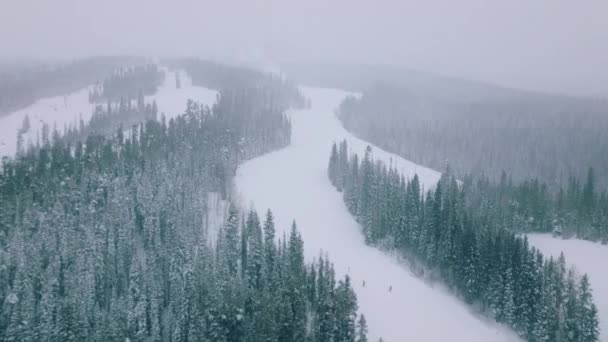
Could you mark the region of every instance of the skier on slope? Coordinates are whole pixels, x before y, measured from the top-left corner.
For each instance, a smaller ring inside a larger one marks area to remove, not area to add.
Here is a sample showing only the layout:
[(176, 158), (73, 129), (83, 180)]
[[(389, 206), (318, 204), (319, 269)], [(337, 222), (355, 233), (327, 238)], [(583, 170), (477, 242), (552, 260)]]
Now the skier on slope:
[(392, 285), (389, 285), (388, 292), (392, 292)]

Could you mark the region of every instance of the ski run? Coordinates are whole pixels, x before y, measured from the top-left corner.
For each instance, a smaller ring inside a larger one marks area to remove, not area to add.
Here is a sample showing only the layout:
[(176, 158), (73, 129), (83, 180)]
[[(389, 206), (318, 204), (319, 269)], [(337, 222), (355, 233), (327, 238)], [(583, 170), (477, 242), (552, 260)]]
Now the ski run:
[[(344, 97), (354, 95), (340, 90), (317, 88), (302, 88), (303, 94), (311, 99), (312, 108), (307, 110), (292, 110), (290, 114), (293, 126), (292, 143), (286, 148), (249, 161), (239, 167), (235, 181), (237, 194), (245, 210), (255, 208), (261, 213), (267, 209), (273, 210), (279, 232), (287, 232), (292, 220), (296, 221), (305, 242), (306, 257), (310, 260), (327, 253), (334, 264), (339, 277), (349, 274), (358, 298), (359, 312), (365, 314), (369, 327), (369, 341), (376, 341), (381, 337), (386, 341), (519, 341), (518, 337), (506, 328), (480, 316), (439, 285), (432, 286), (415, 276), (395, 257), (365, 244), (358, 224), (346, 209), (340, 193), (331, 185), (327, 175), (327, 163), (332, 143), (347, 140), (352, 153), (363, 155), (368, 143), (356, 138), (344, 129), (334, 114), (334, 110)], [(44, 124), (61, 132), (66, 127), (91, 118), (95, 105), (88, 102), (90, 86), (69, 94), (41, 99), (31, 105), (0, 118), (0, 157), (13, 156), (17, 149), (17, 137), (25, 118), (29, 117), (30, 129), (22, 135), (24, 146), (36, 142)], [(608, 259), (608, 247), (596, 243), (573, 239), (565, 240), (546, 234), (528, 234), (529, 242), (546, 255), (556, 258), (563, 252), (569, 265), (574, 267), (579, 273), (588, 273), (594, 290), (594, 298), (599, 312), (601, 340), (608, 341), (608, 278), (601, 260)], [(159, 118), (163, 113), (168, 120), (184, 112), (188, 100), (211, 106), (217, 99), (217, 91), (193, 85), (191, 80), (184, 72), (180, 72), (181, 88), (176, 88), (176, 72), (165, 69), (165, 80), (154, 95), (146, 96), (146, 102), (157, 101)], [(408, 178), (417, 173), (424, 188), (429, 190), (439, 180), (439, 173), (372, 146), (374, 159), (380, 159), (393, 166)], [(211, 233), (220, 226), (226, 203), (213, 192), (209, 197), (210, 208), (207, 225)]]
[[(243, 206), (263, 211), (269, 208), (273, 210), (279, 232), (287, 230), (292, 220), (296, 220), (304, 240), (306, 258), (312, 259), (326, 252), (333, 262), (338, 276), (349, 275), (358, 297), (359, 311), (365, 315), (369, 325), (370, 341), (376, 341), (381, 337), (386, 341), (518, 341), (518, 337), (505, 328), (477, 315), (440, 286), (432, 287), (413, 275), (393, 257), (377, 249), (365, 245), (359, 226), (347, 210), (339, 193), (332, 187), (327, 174), (327, 162), (332, 142), (347, 139), (351, 150), (362, 155), (368, 143), (357, 139), (344, 130), (334, 113), (334, 109), (348, 93), (338, 90), (311, 88), (303, 88), (304, 95), (311, 99), (313, 109), (292, 111), (291, 116), (293, 128), (291, 146), (249, 161), (239, 167), (235, 182)], [(389, 162), (408, 177), (418, 174), (425, 189), (433, 186), (441, 174), (373, 147), (374, 158)]]

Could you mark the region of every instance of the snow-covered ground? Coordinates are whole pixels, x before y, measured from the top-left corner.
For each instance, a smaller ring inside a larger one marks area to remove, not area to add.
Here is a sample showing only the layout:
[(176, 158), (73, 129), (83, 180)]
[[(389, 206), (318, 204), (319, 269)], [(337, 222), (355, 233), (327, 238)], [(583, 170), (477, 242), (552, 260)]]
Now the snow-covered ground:
[(528, 238), (531, 245), (537, 247), (546, 257), (553, 256), (557, 259), (562, 251), (566, 258), (567, 264), (575, 268), (580, 275), (587, 273), (590, 279), (595, 303), (597, 305), (600, 323), (600, 341), (608, 341), (608, 266), (605, 265), (608, 260), (608, 246), (593, 242), (576, 239), (567, 239), (555, 238), (550, 234), (527, 234)]
[[(506, 328), (477, 317), (461, 302), (438, 287), (433, 288), (414, 276), (394, 258), (376, 249), (365, 245), (359, 226), (347, 210), (340, 194), (330, 184), (327, 174), (327, 166), (332, 142), (347, 138), (352, 150), (362, 154), (368, 143), (357, 139), (344, 130), (333, 111), (347, 93), (337, 90), (313, 88), (304, 88), (303, 93), (312, 100), (312, 110), (291, 111), (293, 128), (292, 143), (289, 147), (246, 162), (237, 170), (236, 187), (243, 205), (263, 211), (270, 207), (275, 215), (278, 232), (285, 231), (290, 227), (291, 220), (295, 219), (305, 242), (305, 254), (309, 260), (318, 256), (321, 251), (326, 252), (334, 263), (339, 276), (349, 274), (358, 297), (360, 311), (366, 315), (370, 330), (370, 341), (377, 341), (380, 336), (387, 342), (418, 341), (513, 341), (520, 340)], [(390, 162), (410, 177), (417, 172), (426, 189), (431, 187), (441, 175), (437, 172), (417, 165), (374, 147), (374, 157)]]
[(202, 104), (210, 106), (216, 102), (218, 92), (210, 89), (198, 86), (193, 86), (190, 78), (184, 71), (180, 72), (181, 87), (177, 90), (176, 85), (176, 71), (165, 70), (165, 81), (159, 88), (156, 94), (146, 97), (146, 101), (150, 101), (154, 100), (157, 102), (159, 119), (164, 112), (167, 121), (185, 112), (187, 101), (190, 99)]
[(90, 119), (95, 105), (89, 103), (89, 86), (70, 94), (47, 98), (40, 99), (31, 105), (0, 118), (0, 157), (7, 156), (13, 156), (17, 149), (17, 141), (18, 131), (22, 128), (25, 117), (29, 117), (30, 124), (30, 128), (23, 136), (23, 146), (26, 147), (31, 143), (36, 143), (37, 139), (37, 135), (41, 132), (44, 123), (48, 124), (51, 130), (56, 126), (59, 131), (63, 131), (65, 125), (77, 125), (81, 117), (85, 122)]
[[(56, 126), (59, 132), (63, 132), (64, 126), (77, 125), (80, 119), (87, 122), (92, 115), (95, 104), (89, 103), (89, 86), (73, 93), (54, 97), (40, 99), (31, 105), (0, 118), (0, 157), (14, 155), (17, 149), (17, 140), (18, 132), (23, 126), (24, 119), (27, 115), (30, 120), (30, 129), (23, 136), (24, 147), (36, 142), (44, 123), (48, 124), (51, 130)], [(154, 95), (145, 97), (147, 101), (156, 100), (159, 111), (159, 116), (164, 113), (168, 120), (184, 112), (188, 98), (210, 106), (216, 101), (217, 92), (203, 87), (193, 86), (191, 81), (185, 72), (181, 72), (181, 89), (176, 88), (175, 72), (165, 70), (165, 81)]]

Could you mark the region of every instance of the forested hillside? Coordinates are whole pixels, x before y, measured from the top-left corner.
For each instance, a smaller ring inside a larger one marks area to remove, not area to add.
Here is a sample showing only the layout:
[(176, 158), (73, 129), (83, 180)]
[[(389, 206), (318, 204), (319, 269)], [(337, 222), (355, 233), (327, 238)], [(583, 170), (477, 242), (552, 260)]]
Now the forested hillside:
[(233, 89), (246, 86), (249, 87), (271, 87), (276, 92), (280, 92), (284, 103), (280, 104), (281, 106), (299, 108), (310, 107), (310, 101), (304, 98), (298, 90), (296, 85), (290, 80), (281, 75), (267, 73), (241, 66), (228, 65), (195, 58), (177, 60), (172, 62), (175, 67), (182, 68), (192, 77), (193, 84), (220, 91), (226, 89)]
[(253, 86), (257, 84), (268, 75), (260, 71), (241, 66), (230, 65), (197, 58), (184, 58), (171, 61), (171, 65), (175, 67), (182, 68), (192, 77), (193, 83), (207, 88), (219, 90), (227, 88), (233, 88), (247, 86)]
[(304, 264), (303, 243), (294, 224), (290, 234), (276, 242), (272, 215), (269, 210), (262, 224), (255, 212), (241, 213), (232, 205), (218, 233), (213, 236), (207, 223), (209, 193), (220, 193), (227, 200), (236, 166), (241, 161), (289, 144), (291, 125), (278, 103), (285, 103), (273, 89), (261, 87), (243, 87), (222, 92), (212, 109), (189, 102), (184, 114), (170, 120), (151, 120), (104, 135), (96, 128), (101, 125), (105, 134), (119, 122), (130, 112), (153, 113), (152, 106), (143, 104), (102, 107), (91, 122), (63, 137), (57, 132), (43, 135), (39, 144), (12, 159), (4, 158), (0, 178), (0, 293), (0, 339), (7, 341), (59, 340), (64, 341), (268, 341), (353, 341), (356, 333), (366, 335), (365, 319), (360, 329), (355, 328), (357, 303), (348, 278), (336, 281), (331, 263), (324, 257), (312, 264)]
[(5, 68), (0, 73), (0, 116), (30, 104), (41, 98), (55, 96), (68, 93), (103, 80), (107, 76), (117, 67), (135, 60), (131, 57), (94, 57), (63, 64)]
[(489, 191), (484, 182), (465, 181), (460, 185), (448, 171), (433, 190), (422, 189), (417, 176), (407, 180), (392, 167), (372, 158), (372, 152), (369, 147), (362, 159), (357, 154), (349, 155), (347, 141), (332, 147), (328, 169), (330, 181), (342, 192), (347, 207), (360, 224), (367, 243), (399, 252), (414, 264), (421, 275), (431, 279), (439, 278), (464, 300), (497, 320), (510, 326), (528, 341), (597, 341), (599, 337), (598, 314), (593, 300), (589, 280), (585, 274), (581, 277), (572, 270), (567, 270), (563, 254), (558, 260), (548, 259), (529, 245), (526, 239), (516, 235), (509, 228), (518, 218), (516, 211), (504, 211), (499, 192)]
[(582, 179), (570, 177), (565, 187), (560, 187), (557, 192), (549, 190), (547, 186), (536, 179), (515, 183), (504, 174), (499, 182), (492, 181), (486, 177), (474, 177), (470, 175), (464, 178), (464, 185), (469, 193), (473, 203), (479, 206), (490, 206), (485, 202), (489, 201), (495, 211), (501, 213), (499, 225), (516, 232), (550, 232), (557, 236), (568, 238), (574, 236), (578, 238), (608, 243), (608, 191), (598, 189), (594, 169), (589, 169), (586, 177)]
[(476, 98), (448, 96), (441, 93), (426, 93), (403, 86), (384, 84), (367, 89), (360, 98), (353, 97), (344, 101), (340, 107), (338, 115), (346, 128), (358, 136), (417, 163), (440, 170), (449, 164), (459, 176), (470, 173), (476, 176), (485, 175), (497, 182), (504, 170), (516, 182), (532, 179), (545, 183), (553, 191), (566, 184), (570, 176), (584, 180), (589, 167), (596, 169), (596, 182), (602, 188), (608, 187), (608, 160), (605, 153), (608, 149), (608, 102), (603, 100), (583, 99), (527, 93), (517, 93), (503, 98), (481, 94)]
[(361, 98), (351, 97), (341, 104), (338, 115), (345, 127), (361, 137), (414, 161), (439, 169), (445, 169), (448, 165), (460, 178), (478, 183), (479, 189), (492, 196), (502, 212), (507, 213), (512, 220), (504, 223), (508, 228), (518, 231), (552, 232), (592, 240), (608, 241), (608, 159), (604, 153), (608, 148), (608, 139), (603, 132), (608, 131), (608, 106), (584, 100), (553, 98), (554, 102), (515, 100), (499, 102), (462, 103), (430, 99), (409, 94), (403, 88), (380, 86), (364, 94)]
[(89, 101), (92, 103), (110, 100), (115, 101), (119, 100), (123, 97), (129, 100), (147, 95), (151, 95), (155, 93), (158, 87), (164, 80), (164, 72), (155, 64), (147, 64), (145, 65), (138, 65), (127, 67), (121, 67), (117, 68), (92, 90), (89, 95)]
[[(113, 134), (123, 129), (128, 129), (134, 126), (138, 126), (146, 121), (158, 119), (158, 110), (156, 102), (146, 103), (141, 95), (135, 104), (129, 100), (122, 99), (116, 102), (108, 101), (106, 105), (97, 105), (88, 123), (80, 120), (78, 127), (68, 126), (63, 134), (63, 140), (67, 142), (74, 143), (78, 141), (86, 141), (87, 137), (97, 135), (107, 136)], [(43, 126), (43, 133), (49, 131), (49, 126)]]

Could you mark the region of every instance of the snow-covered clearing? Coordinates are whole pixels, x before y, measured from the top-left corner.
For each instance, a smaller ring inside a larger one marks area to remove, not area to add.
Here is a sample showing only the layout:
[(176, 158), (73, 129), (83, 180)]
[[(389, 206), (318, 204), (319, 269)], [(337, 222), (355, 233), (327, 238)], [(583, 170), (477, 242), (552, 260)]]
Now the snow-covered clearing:
[[(518, 341), (517, 337), (505, 328), (477, 317), (461, 302), (439, 287), (433, 288), (414, 276), (392, 256), (365, 245), (359, 226), (347, 210), (340, 194), (330, 184), (327, 174), (327, 166), (332, 142), (347, 138), (351, 149), (355, 152), (362, 154), (368, 144), (345, 131), (334, 114), (334, 109), (347, 94), (343, 91), (317, 88), (303, 88), (303, 93), (312, 100), (312, 110), (291, 111), (293, 128), (292, 143), (289, 147), (249, 161), (238, 168), (235, 183), (244, 207), (254, 206), (259, 212), (271, 208), (275, 215), (278, 232), (289, 230), (291, 220), (295, 219), (305, 242), (305, 253), (308, 260), (317, 257), (321, 251), (326, 252), (335, 265), (338, 276), (349, 274), (358, 297), (360, 311), (366, 315), (370, 330), (370, 341), (376, 341), (380, 337), (389, 342), (418, 341)], [(410, 178), (416, 172), (427, 190), (437, 181), (441, 174), (374, 147), (374, 158), (390, 162)]]
[(158, 107), (158, 117), (164, 113), (167, 121), (185, 112), (186, 106), (188, 100), (193, 100), (198, 103), (210, 106), (216, 102), (218, 92), (210, 89), (198, 86), (193, 86), (190, 78), (186, 72), (180, 71), (180, 80), (181, 86), (178, 90), (176, 87), (176, 71), (165, 70), (165, 81), (158, 89), (157, 93), (151, 96), (146, 96), (146, 101), (150, 101), (155, 100)]
[(597, 305), (600, 324), (600, 341), (608, 341), (608, 266), (605, 265), (608, 260), (608, 246), (593, 242), (576, 239), (567, 239), (555, 238), (550, 234), (527, 234), (528, 238), (531, 245), (536, 247), (547, 257), (552, 256), (557, 259), (562, 251), (565, 256), (567, 264), (575, 268), (581, 275), (587, 273), (590, 279), (595, 303)]
[(69, 94), (47, 98), (40, 99), (31, 105), (0, 118), (0, 157), (9, 156), (13, 156), (17, 149), (17, 142), (18, 132), (23, 126), (24, 119), (29, 116), (30, 128), (23, 136), (23, 146), (26, 147), (31, 143), (36, 143), (37, 137), (40, 133), (44, 124), (48, 124), (50, 128), (57, 127), (57, 131), (63, 131), (64, 126), (77, 125), (81, 117), (86, 123), (93, 113), (94, 105), (89, 103), (89, 92), (90, 86)]
[[(63, 132), (65, 126), (77, 125), (81, 118), (85, 123), (91, 118), (95, 105), (89, 102), (89, 91), (92, 85), (72, 93), (54, 97), (40, 99), (31, 105), (0, 118), (0, 157), (14, 155), (17, 149), (17, 141), (18, 131), (22, 128), (25, 117), (29, 116), (30, 128), (23, 136), (23, 146), (27, 147), (30, 143), (36, 143), (44, 124), (48, 124), (52, 131), (55, 126), (59, 132)], [(160, 116), (163, 112), (168, 120), (180, 114), (184, 113), (188, 99), (210, 106), (216, 101), (218, 92), (203, 87), (193, 86), (191, 81), (185, 72), (181, 72), (181, 87), (177, 90), (176, 85), (175, 72), (165, 70), (165, 80), (154, 95), (146, 96), (146, 101), (156, 100)]]

